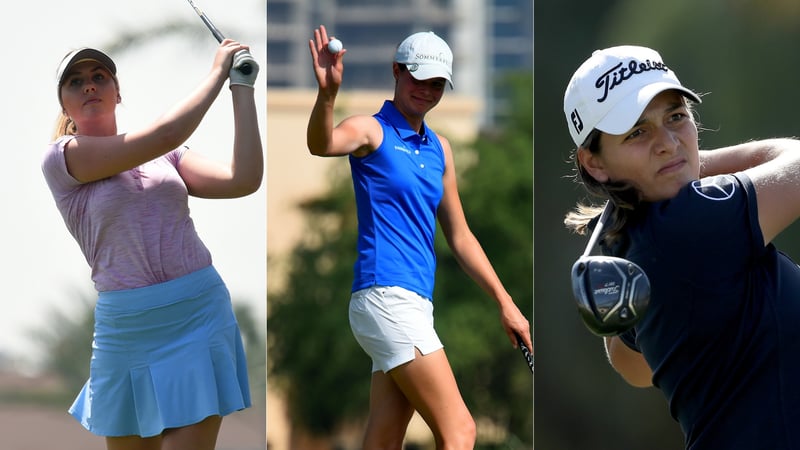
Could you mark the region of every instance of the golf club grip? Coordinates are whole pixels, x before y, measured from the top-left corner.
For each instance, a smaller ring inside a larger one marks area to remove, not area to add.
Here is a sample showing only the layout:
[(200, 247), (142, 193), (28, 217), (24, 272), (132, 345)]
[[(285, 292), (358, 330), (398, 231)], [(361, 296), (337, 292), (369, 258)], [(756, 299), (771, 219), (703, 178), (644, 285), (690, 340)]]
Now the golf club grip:
[(532, 373), (534, 372), (534, 362), (533, 357), (528, 348), (524, 343), (520, 335), (515, 333), (518, 345)]
[(233, 68), (237, 70), (246, 75), (249, 75), (252, 71), (254, 59), (248, 50), (240, 50), (234, 55), (233, 64)]

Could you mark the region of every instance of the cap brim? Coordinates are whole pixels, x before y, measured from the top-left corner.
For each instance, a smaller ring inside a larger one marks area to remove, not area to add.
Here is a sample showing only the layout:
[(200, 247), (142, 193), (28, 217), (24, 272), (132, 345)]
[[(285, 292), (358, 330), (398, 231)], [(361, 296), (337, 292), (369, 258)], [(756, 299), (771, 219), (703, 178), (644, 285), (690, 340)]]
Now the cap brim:
[(447, 70), (440, 66), (432, 64), (419, 64), (417, 69), (412, 72), (409, 68), (409, 72), (416, 80), (426, 80), (436, 78), (441, 78), (446, 79), (452, 90), (454, 87), (450, 74)]
[(65, 76), (73, 66), (81, 62), (88, 61), (96, 61), (108, 69), (112, 75), (116, 75), (116, 65), (110, 57), (104, 53), (98, 50), (90, 48), (83, 48), (75, 51), (65, 57), (58, 69), (56, 78), (58, 86), (62, 84)]
[(601, 131), (609, 134), (620, 135), (631, 129), (638, 120), (645, 109), (652, 99), (662, 92), (669, 90), (676, 90), (686, 97), (697, 103), (701, 103), (700, 97), (690, 90), (678, 84), (667, 82), (659, 82), (650, 84), (637, 91), (633, 92), (619, 101), (609, 113), (602, 119), (598, 123), (595, 128)]

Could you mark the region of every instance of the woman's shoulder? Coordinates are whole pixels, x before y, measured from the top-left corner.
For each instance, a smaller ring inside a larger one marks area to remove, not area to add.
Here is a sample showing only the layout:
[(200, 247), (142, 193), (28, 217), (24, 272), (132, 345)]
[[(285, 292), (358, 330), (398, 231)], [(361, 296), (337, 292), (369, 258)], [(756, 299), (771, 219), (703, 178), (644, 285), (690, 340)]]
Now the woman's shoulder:
[(748, 222), (750, 203), (747, 182), (736, 175), (726, 174), (694, 180), (682, 188), (676, 196), (668, 200), (650, 204), (640, 224), (652, 234), (670, 245), (679, 242), (689, 241), (706, 245), (705, 240), (717, 241), (736, 238), (744, 233), (750, 233)]
[(56, 138), (47, 144), (42, 156), (41, 164), (44, 167), (64, 158), (63, 154), (67, 143), (74, 139), (75, 135), (65, 135)]
[(58, 138), (48, 144), (42, 156), (41, 165), (41, 169), (45, 179), (49, 187), (53, 193), (64, 192), (70, 191), (80, 184), (68, 171), (64, 154), (64, 150), (68, 142), (76, 137), (72, 135), (66, 135)]

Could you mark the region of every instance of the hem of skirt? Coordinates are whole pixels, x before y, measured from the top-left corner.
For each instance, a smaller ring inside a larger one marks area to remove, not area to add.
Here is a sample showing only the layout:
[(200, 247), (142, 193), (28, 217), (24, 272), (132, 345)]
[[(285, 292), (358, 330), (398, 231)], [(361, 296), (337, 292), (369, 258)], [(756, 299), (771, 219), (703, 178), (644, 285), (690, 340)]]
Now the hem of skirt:
[(161, 429), (156, 432), (148, 432), (140, 434), (110, 430), (101, 430), (89, 424), (80, 416), (70, 411), (68, 413), (88, 431), (97, 436), (104, 437), (113, 437), (136, 436), (143, 438), (155, 437), (161, 435), (165, 430), (185, 427), (196, 424), (209, 417), (216, 416), (225, 417), (232, 414), (252, 407), (252, 403), (248, 403), (241, 408), (219, 412), (213, 412), (205, 414), (200, 414), (202, 417), (190, 419), (177, 423), (169, 424), (165, 424)]

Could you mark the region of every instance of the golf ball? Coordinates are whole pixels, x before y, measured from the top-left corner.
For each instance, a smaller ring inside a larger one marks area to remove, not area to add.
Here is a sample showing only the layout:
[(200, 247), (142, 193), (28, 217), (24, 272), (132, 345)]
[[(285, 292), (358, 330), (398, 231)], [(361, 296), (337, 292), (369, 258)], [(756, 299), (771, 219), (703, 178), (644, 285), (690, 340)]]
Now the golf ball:
[(335, 38), (334, 38), (329, 41), (328, 45), (328, 49), (331, 53), (335, 54), (342, 50), (343, 46), (342, 42), (339, 40)]

